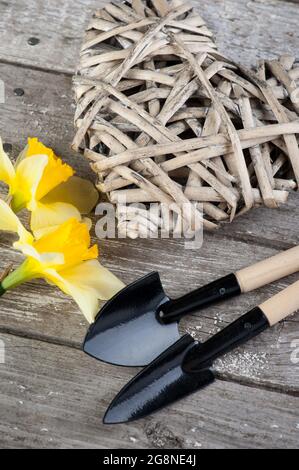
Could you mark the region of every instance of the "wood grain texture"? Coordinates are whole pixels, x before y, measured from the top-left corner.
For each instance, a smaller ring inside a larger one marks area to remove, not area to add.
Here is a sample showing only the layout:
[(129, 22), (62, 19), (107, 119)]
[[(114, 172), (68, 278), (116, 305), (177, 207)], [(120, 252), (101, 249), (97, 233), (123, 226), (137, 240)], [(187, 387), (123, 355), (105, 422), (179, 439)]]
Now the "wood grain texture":
[(296, 17), (299, 13), (298, 5), (274, 0), (259, 0), (255, 1), (239, 0), (223, 0), (205, 1), (202, 2), (202, 11), (209, 26), (217, 35), (217, 44), (220, 50), (226, 54), (229, 50), (229, 55), (235, 60), (244, 64), (251, 65), (255, 63), (257, 58), (271, 58), (281, 53), (290, 52), (297, 56), (298, 54), (298, 29), (295, 25), (299, 23)]
[[(49, 0), (41, 2), (37, 0), (27, 0), (25, 10), (23, 0), (14, 0), (10, 2), (0, 1), (0, 60), (33, 66), (49, 70), (72, 73), (76, 66), (84, 29), (88, 22), (93, 10), (101, 7), (105, 4), (105, 0), (67, 0), (62, 3), (58, 0)], [(217, 34), (217, 44), (220, 50), (225, 53), (230, 52), (231, 58), (249, 66), (256, 63), (257, 58), (271, 58), (285, 52), (297, 53), (298, 45), (298, 32), (299, 10), (298, 5), (276, 0), (259, 1), (235, 0), (192, 0), (213, 31)], [(29, 46), (27, 40), (33, 36), (39, 37), (40, 43), (36, 46)]]
[[(79, 0), (75, 2), (69, 0), (63, 3), (58, 0), (48, 0), (41, 2), (37, 0), (30, 0), (26, 2), (26, 9), (22, 0), (15, 0), (10, 2), (0, 1), (0, 19), (1, 49), (0, 58), (5, 61), (68, 73), (74, 72), (77, 61), (77, 54), (79, 50), (83, 32), (88, 20), (95, 8), (101, 8), (106, 1), (100, 0)], [(35, 46), (30, 46), (27, 41), (31, 37), (36, 37), (41, 41)]]
[[(79, 351), (87, 326), (75, 304), (56, 289), (36, 280), (1, 298), (0, 321), (0, 338), (6, 344), (6, 365), (0, 365), (1, 386), (0, 395), (0, 447), (139, 448), (259, 448), (298, 447), (298, 415), (299, 365), (291, 362), (295, 341), (299, 339), (298, 314), (269, 331), (217, 364), (218, 373), (223, 380), (152, 417), (130, 425), (103, 427), (100, 417), (115, 394), (136, 371), (99, 364)], [(74, 165), (82, 176), (91, 176), (87, 161), (69, 151), (69, 145), (73, 136), (73, 107), (70, 75), (74, 70), (84, 28), (93, 9), (102, 7), (103, 1), (95, 0), (26, 2), (26, 10), (22, 0), (0, 1), (0, 77), (6, 83), (6, 103), (0, 106), (0, 132), (5, 142), (13, 144), (12, 158), (23, 147), (28, 136), (36, 135)], [(235, 220), (232, 225), (224, 225), (217, 233), (205, 235), (203, 248), (198, 251), (186, 250), (180, 240), (113, 240), (100, 242), (102, 262), (128, 283), (152, 270), (159, 270), (165, 288), (170, 295), (178, 296), (197, 286), (298, 243), (298, 194), (292, 194), (287, 204), (278, 210), (258, 209)], [(217, 34), (217, 45), (225, 53), (229, 46), (233, 58), (248, 64), (256, 63), (256, 57), (272, 57), (272, 52), (298, 51), (299, 5), (279, 1), (201, 0), (202, 14)], [(188, 330), (202, 340), (235, 318), (298, 278), (294, 276), (189, 317), (181, 324), (182, 331)], [(21, 258), (11, 250), (12, 236), (0, 233), (0, 270), (12, 261), (19, 262)], [(33, 35), (41, 38), (38, 46), (29, 46), (26, 41)], [(24, 87), (25, 95), (18, 98), (13, 91), (17, 87)]]
[(222, 236), (234, 236), (254, 243), (256, 241), (267, 246), (273, 246), (282, 249), (298, 244), (299, 240), (298, 209), (298, 193), (295, 192), (290, 195), (286, 204), (281, 206), (278, 210), (265, 208), (256, 208), (249, 214), (245, 214), (234, 220), (232, 225), (226, 224), (223, 225), (221, 231)]
[[(17, 337), (10, 335), (0, 335), (6, 346), (6, 364), (0, 365), (1, 377), (1, 404), (0, 447), (19, 448), (129, 448), (232, 448), (296, 448), (298, 436), (298, 398), (218, 380), (207, 389), (198, 392), (180, 402), (175, 403), (166, 410), (143, 420), (126, 425), (112, 426), (102, 426), (101, 421), (105, 409), (116, 392), (131, 378), (135, 371), (125, 368), (110, 367), (100, 363), (73, 349)], [(251, 414), (250, 409), (259, 411)]]
[[(0, 76), (5, 84), (5, 103), (0, 105), (1, 111), (0, 130), (3, 142), (12, 144), (13, 148), (11, 156), (15, 158), (26, 143), (28, 137), (37, 136), (46, 144), (55, 149), (57, 155), (62, 155), (64, 159), (70, 163), (83, 175), (92, 177), (92, 173), (89, 168), (89, 164), (80, 156), (71, 151), (70, 146), (73, 135), (73, 120), (74, 108), (72, 100), (72, 88), (70, 76), (48, 73), (6, 64), (0, 63)], [(21, 88), (25, 91), (23, 96), (16, 96), (14, 89)]]

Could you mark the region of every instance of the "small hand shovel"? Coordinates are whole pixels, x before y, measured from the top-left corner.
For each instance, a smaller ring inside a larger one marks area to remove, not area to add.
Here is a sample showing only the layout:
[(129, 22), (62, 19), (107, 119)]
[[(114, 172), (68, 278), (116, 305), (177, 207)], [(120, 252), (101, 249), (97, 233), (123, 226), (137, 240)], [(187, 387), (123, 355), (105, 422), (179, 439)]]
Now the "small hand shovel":
[(299, 309), (299, 281), (293, 284), (235, 321), (203, 343), (198, 343), (189, 335), (184, 336), (163, 353), (126, 385), (109, 406), (104, 418), (104, 423), (110, 424), (131, 421), (144, 417), (212, 383), (216, 379), (211, 367), (215, 360), (263, 331)]
[(132, 366), (145, 366), (180, 338), (178, 323), (183, 316), (191, 312), (202, 309), (218, 301), (243, 293), (251, 291), (295, 272), (299, 270), (299, 245), (282, 253), (212, 282), (178, 299), (172, 300), (168, 298), (163, 289), (158, 272), (152, 273), (126, 287), (104, 306), (89, 329), (84, 342), (83, 348), (86, 353), (100, 360), (117, 365)]

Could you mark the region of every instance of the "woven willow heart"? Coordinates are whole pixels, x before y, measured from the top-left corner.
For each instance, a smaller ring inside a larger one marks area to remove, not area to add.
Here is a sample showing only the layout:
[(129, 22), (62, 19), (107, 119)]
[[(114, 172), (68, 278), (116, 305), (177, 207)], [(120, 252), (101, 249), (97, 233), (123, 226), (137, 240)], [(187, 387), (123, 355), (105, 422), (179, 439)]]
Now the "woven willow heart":
[[(115, 204), (145, 203), (144, 209), (132, 208), (119, 218), (119, 229), (132, 237), (150, 235), (162, 229), (175, 231), (182, 220), (192, 233), (201, 221), (207, 229), (214, 229), (220, 221), (231, 220), (238, 214), (261, 204), (274, 208), (286, 201), (289, 191), (297, 187), (299, 180), (299, 149), (296, 135), (299, 131), (299, 69), (293, 57), (283, 56), (278, 60), (260, 61), (256, 70), (252, 71), (234, 63), (220, 54), (204, 21), (191, 6), (180, 1), (152, 0), (135, 0), (117, 4), (108, 4), (94, 15), (89, 26), (82, 46), (80, 63), (74, 83), (77, 106), (75, 121), (77, 129), (73, 147), (84, 152), (98, 176), (98, 188)], [(158, 212), (150, 211), (150, 205), (157, 202)]]

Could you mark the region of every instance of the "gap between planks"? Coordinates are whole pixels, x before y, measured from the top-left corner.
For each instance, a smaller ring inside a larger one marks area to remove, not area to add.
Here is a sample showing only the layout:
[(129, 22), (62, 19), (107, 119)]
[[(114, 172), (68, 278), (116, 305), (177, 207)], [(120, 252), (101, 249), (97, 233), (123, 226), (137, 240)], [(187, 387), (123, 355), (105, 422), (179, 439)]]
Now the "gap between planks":
[(19, 69), (30, 70), (40, 72), (49, 73), (52, 75), (57, 75), (69, 77), (73, 78), (74, 72), (68, 71), (61, 69), (62, 70), (56, 69), (57, 70), (50, 69), (32, 64), (23, 64), (15, 61), (11, 61), (7, 59), (1, 58), (0, 59), (0, 64), (13, 66), (19, 68)]
[[(2, 395), (5, 405), (3, 412), (5, 426), (0, 424), (0, 442), (13, 447), (19, 445), (36, 447), (45, 446), (71, 446), (76, 448), (80, 445), (108, 448), (112, 445), (125, 448), (129, 447), (190, 448), (192, 442), (200, 441), (203, 447), (257, 447), (290, 447), (296, 444), (296, 433), (298, 418), (296, 411), (296, 398), (272, 391), (265, 392), (256, 388), (217, 380), (207, 389), (201, 390), (148, 418), (112, 428), (101, 424), (101, 416), (116, 392), (134, 373), (131, 369), (115, 367), (109, 375), (107, 364), (96, 362), (74, 350), (62, 363), (63, 352), (60, 347), (10, 337), (6, 337), (8, 355), (6, 364), (2, 366)], [(259, 415), (254, 412), (255, 408), (261, 409)], [(136, 436), (135, 441), (131, 440), (128, 436)], [(266, 401), (268, 406), (262, 406)]]
[[(295, 397), (299, 397), (299, 391), (288, 389), (279, 384), (261, 383), (252, 381), (248, 378), (240, 376), (236, 376), (228, 372), (222, 373), (216, 370), (215, 371), (215, 377), (219, 380), (252, 388), (275, 392), (284, 395)], [(81, 347), (75, 342), (68, 341), (49, 336), (43, 336), (39, 334), (30, 333), (24, 334), (23, 330), (12, 330), (8, 327), (0, 327), (0, 335), (8, 335), (13, 338), (20, 338), (25, 340), (37, 342), (74, 350), (82, 351)], [(125, 368), (137, 371), (143, 368), (130, 368)], [(281, 324), (282, 328), (283, 324)]]

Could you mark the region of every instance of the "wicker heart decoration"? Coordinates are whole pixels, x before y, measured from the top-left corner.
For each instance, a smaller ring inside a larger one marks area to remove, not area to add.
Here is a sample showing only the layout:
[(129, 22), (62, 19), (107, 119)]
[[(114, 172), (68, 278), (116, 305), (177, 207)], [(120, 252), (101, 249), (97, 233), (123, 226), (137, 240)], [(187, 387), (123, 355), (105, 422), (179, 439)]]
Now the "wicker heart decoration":
[[(293, 57), (283, 56), (278, 60), (260, 61), (254, 72), (234, 63), (220, 54), (204, 21), (191, 6), (178, 0), (134, 0), (117, 4), (108, 4), (93, 16), (82, 47), (80, 64), (74, 82), (77, 107), (75, 118), (77, 130), (72, 147), (85, 153), (98, 177), (98, 187), (114, 204), (146, 203), (145, 207), (130, 209), (119, 217), (119, 229), (132, 237), (151, 235), (164, 228), (175, 232), (182, 221), (192, 232), (200, 219), (206, 229), (214, 229), (220, 221), (232, 220), (235, 216), (261, 204), (273, 209), (286, 201), (289, 191), (297, 187), (299, 180), (299, 150), (296, 134), (299, 134), (299, 69)], [(151, 202), (157, 202), (158, 212), (153, 213), (150, 209)], [(170, 209), (166, 214), (165, 207)]]

